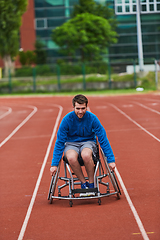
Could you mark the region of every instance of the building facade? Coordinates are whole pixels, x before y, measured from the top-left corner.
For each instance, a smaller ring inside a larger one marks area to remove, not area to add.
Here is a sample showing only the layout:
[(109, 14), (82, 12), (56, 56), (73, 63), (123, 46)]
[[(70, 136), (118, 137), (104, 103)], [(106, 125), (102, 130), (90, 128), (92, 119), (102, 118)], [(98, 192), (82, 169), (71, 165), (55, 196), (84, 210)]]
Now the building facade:
[[(137, 1), (139, 1), (140, 11), (141, 29), (142, 37), (143, 55), (144, 59), (160, 59), (160, 0), (94, 0), (98, 3), (109, 3), (112, 8), (114, 9), (116, 17), (118, 21), (117, 31), (118, 35), (118, 42), (109, 48), (109, 57), (112, 61), (120, 59), (138, 59), (137, 29), (136, 13), (137, 11)], [(78, 4), (78, 0), (28, 0), (28, 8), (27, 12), (23, 15), (22, 22), (22, 26), (20, 32), (20, 46), (24, 51), (29, 50), (33, 50), (35, 41), (37, 39), (41, 40), (44, 44), (44, 47), (47, 53), (47, 63), (54, 63), (58, 59), (62, 58), (67, 60), (67, 56), (60, 55), (58, 46), (53, 42), (51, 38), (52, 30), (57, 27), (69, 20), (72, 12), (74, 4)]]
[[(44, 44), (46, 49), (49, 62), (54, 62), (58, 58), (68, 58), (65, 56), (61, 56), (58, 50), (58, 46), (51, 40), (52, 29), (53, 29), (69, 20), (74, 4), (78, 3), (78, 0), (34, 0), (35, 6), (35, 25), (36, 37), (42, 40)], [(109, 2), (112, 8), (114, 8), (115, 12), (118, 22), (117, 31), (119, 36), (117, 44), (112, 45), (109, 50), (109, 56), (111, 60), (122, 59), (138, 59), (137, 38), (137, 25), (136, 18), (137, 4), (137, 0), (96, 0), (96, 2), (102, 3)], [(149, 59), (153, 58), (160, 59), (160, 0), (140, 0), (140, 8), (141, 30), (142, 34), (143, 54), (144, 59)]]

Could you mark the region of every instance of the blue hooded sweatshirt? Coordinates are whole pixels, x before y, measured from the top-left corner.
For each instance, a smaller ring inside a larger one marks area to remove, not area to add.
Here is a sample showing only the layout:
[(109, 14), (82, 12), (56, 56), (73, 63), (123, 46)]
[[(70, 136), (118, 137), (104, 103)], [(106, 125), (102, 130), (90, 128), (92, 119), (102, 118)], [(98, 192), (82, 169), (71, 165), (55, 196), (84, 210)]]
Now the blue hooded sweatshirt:
[(65, 145), (66, 142), (77, 142), (94, 141), (96, 144), (96, 135), (98, 138), (98, 140), (102, 149), (104, 153), (107, 158), (107, 162), (109, 163), (111, 162), (115, 162), (115, 158), (109, 142), (104, 128), (101, 124), (99, 120), (96, 115), (88, 111), (87, 110), (85, 114), (82, 118), (78, 118), (74, 111), (73, 111), (69, 113), (63, 118), (58, 131), (57, 134), (57, 138), (55, 144), (51, 166), (58, 166), (60, 160), (61, 160)]

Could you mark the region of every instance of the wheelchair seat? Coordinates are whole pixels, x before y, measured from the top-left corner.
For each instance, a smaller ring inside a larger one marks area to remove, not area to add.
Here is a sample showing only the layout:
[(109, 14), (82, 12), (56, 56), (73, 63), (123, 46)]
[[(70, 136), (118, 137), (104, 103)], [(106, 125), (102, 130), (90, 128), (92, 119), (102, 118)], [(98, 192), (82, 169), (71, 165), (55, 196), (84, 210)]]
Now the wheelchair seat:
[[(73, 200), (80, 199), (98, 199), (98, 204), (101, 205), (101, 198), (107, 196), (114, 195), (114, 193), (117, 197), (118, 200), (120, 198), (121, 192), (115, 175), (113, 171), (111, 171), (108, 165), (107, 160), (101, 148), (100, 149), (98, 143), (97, 146), (97, 151), (96, 156), (93, 156), (93, 160), (95, 164), (94, 181), (94, 188), (84, 189), (82, 189), (79, 187), (81, 183), (79, 180), (72, 171), (69, 165), (67, 158), (64, 155), (60, 162), (57, 168), (57, 171), (54, 176), (52, 176), (51, 182), (50, 184), (48, 196), (48, 200), (50, 200), (50, 204), (52, 204), (54, 198), (55, 199), (64, 199), (69, 200), (69, 203), (72, 208), (73, 202)], [(96, 196), (90, 196), (80, 197), (80, 193), (86, 193), (89, 192), (94, 192)], [(60, 176), (60, 171), (62, 159), (63, 159), (64, 167), (64, 171), (63, 176)], [(64, 190), (67, 186), (68, 188), (69, 193), (67, 196), (63, 194), (62, 195), (63, 188)], [(84, 164), (81, 156), (78, 156), (78, 160), (82, 168)], [(61, 185), (56, 184), (60, 181)], [(86, 181), (88, 180), (88, 177), (85, 177)]]

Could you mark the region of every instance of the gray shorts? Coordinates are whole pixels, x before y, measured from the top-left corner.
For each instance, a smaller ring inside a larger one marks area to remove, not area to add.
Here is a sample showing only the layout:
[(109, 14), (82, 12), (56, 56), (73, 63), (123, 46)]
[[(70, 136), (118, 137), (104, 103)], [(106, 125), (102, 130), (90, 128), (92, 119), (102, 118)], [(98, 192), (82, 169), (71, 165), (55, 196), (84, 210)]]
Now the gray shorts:
[(95, 142), (93, 141), (88, 141), (86, 142), (66, 142), (65, 144), (64, 155), (65, 155), (67, 151), (73, 149), (71, 150), (75, 150), (78, 154), (80, 156), (82, 151), (84, 148), (88, 148), (92, 150), (93, 156), (96, 157), (97, 151), (97, 146)]

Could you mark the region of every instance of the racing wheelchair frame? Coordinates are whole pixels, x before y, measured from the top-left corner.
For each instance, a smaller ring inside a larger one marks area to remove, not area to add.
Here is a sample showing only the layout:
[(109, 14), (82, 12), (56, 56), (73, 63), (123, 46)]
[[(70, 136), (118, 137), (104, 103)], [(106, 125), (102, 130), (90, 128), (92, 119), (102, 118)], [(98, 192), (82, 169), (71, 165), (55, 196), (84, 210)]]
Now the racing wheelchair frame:
[[(62, 158), (57, 168), (57, 170), (54, 176), (53, 175), (51, 181), (48, 195), (48, 199), (50, 202), (51, 205), (53, 201), (53, 199), (64, 199), (69, 200), (69, 204), (71, 208), (73, 204), (73, 200), (82, 199), (98, 199), (98, 204), (101, 205), (101, 198), (104, 197), (112, 195), (116, 195), (118, 200), (120, 197), (121, 193), (118, 182), (115, 175), (114, 171), (111, 171), (107, 162), (107, 159), (104, 154), (102, 149), (100, 148), (98, 142), (97, 145), (97, 155), (95, 159), (93, 159), (95, 164), (94, 181), (94, 188), (84, 189), (83, 189), (75, 187), (81, 184), (79, 180), (74, 174), (71, 170), (71, 169), (67, 160), (65, 157)], [(64, 166), (64, 172), (62, 178), (60, 175), (60, 168), (62, 160), (63, 158)], [(91, 192), (95, 194), (95, 196), (79, 196), (81, 192), (82, 193), (88, 193), (86, 192)], [(68, 187), (69, 193), (68, 195), (62, 195), (62, 189), (66, 188), (67, 187)], [(61, 181), (61, 185), (57, 184)], [(86, 180), (88, 180), (88, 177), (85, 177)], [(57, 186), (58, 185), (58, 188), (56, 188)], [(81, 166), (83, 166), (82, 163)]]

